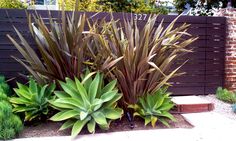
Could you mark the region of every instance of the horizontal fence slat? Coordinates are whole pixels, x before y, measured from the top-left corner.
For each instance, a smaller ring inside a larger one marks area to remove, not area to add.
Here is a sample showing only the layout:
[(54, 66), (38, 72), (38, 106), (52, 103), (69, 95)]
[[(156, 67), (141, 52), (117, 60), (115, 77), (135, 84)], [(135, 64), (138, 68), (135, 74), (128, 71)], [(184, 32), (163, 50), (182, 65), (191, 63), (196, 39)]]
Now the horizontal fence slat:
[(188, 95), (194, 95), (192, 94), (197, 95), (202, 95), (206, 94), (204, 92), (204, 87), (178, 87), (172, 86), (174, 87), (170, 87), (169, 90), (171, 93), (172, 91), (172, 95), (185, 95), (183, 96)]

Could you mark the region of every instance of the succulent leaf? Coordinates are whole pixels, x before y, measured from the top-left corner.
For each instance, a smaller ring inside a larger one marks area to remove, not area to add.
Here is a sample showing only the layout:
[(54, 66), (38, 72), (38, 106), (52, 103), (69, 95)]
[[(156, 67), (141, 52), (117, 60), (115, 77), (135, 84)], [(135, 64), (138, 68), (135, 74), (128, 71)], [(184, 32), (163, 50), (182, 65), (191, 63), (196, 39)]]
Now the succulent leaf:
[(85, 120), (78, 120), (74, 123), (71, 134), (72, 137), (76, 137), (77, 135), (77, 133), (78, 135), (84, 126), (89, 120), (87, 117)]
[(60, 128), (59, 130), (64, 130), (73, 126), (75, 122), (75, 120), (67, 120)]
[(92, 121), (91, 119), (87, 125), (87, 128), (90, 133), (94, 133), (95, 132), (95, 128), (96, 124), (95, 120), (92, 119)]

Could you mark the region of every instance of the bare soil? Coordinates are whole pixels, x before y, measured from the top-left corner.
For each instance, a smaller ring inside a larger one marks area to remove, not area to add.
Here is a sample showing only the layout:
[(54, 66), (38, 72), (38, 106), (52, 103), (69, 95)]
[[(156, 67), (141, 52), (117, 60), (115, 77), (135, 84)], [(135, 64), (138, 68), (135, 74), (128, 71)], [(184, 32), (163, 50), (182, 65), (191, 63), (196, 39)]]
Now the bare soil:
[[(56, 136), (69, 136), (71, 131), (71, 129), (69, 129), (62, 131), (58, 131), (58, 130), (63, 123), (61, 122), (55, 122), (47, 121), (45, 122), (37, 125), (31, 126), (25, 126), (24, 129), (19, 136), (19, 138), (41, 137)], [(155, 129), (165, 129), (169, 127), (167, 127), (160, 123), (157, 123), (157, 125), (154, 129), (151, 125), (144, 126), (144, 122), (143, 120), (139, 118), (135, 118), (134, 121), (134, 128), (132, 129), (130, 128), (130, 124), (125, 117), (120, 120), (117, 120), (112, 122), (110, 126), (110, 129), (107, 131), (102, 130), (99, 128), (96, 129), (96, 133), (103, 133), (120, 131), (135, 130), (141, 130), (146, 129), (144, 130)], [(170, 128), (192, 128), (193, 126), (186, 121), (182, 116), (178, 114), (174, 114), (175, 119), (176, 117), (176, 122), (171, 121), (167, 122), (170, 124)], [(89, 134), (86, 128), (84, 128), (81, 132), (80, 134)]]

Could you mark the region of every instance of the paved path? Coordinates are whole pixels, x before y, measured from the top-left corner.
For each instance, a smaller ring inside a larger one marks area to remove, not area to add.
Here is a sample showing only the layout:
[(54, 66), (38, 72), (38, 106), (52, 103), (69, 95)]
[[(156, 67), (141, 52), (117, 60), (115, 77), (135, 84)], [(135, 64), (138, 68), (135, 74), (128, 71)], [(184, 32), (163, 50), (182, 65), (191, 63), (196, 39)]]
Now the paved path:
[[(171, 141), (236, 141), (236, 121), (227, 118), (214, 112), (207, 112), (203, 113), (183, 114), (183, 116), (195, 127), (191, 129), (181, 129), (183, 128), (175, 129), (166, 129), (146, 130), (130, 131), (120, 132), (116, 132), (100, 134), (88, 135), (82, 135), (77, 137), (74, 141), (123, 141), (134, 140), (139, 141), (139, 140), (143, 141), (147, 140)], [(18, 139), (13, 140), (15, 141), (62, 141), (73, 140), (68, 136), (63, 136), (61, 137), (52, 137), (36, 138)]]
[(183, 115), (187, 121), (189, 121), (194, 127), (192, 130), (193, 133), (198, 136), (195, 138), (193, 138), (197, 141), (236, 141), (236, 121), (233, 120), (226, 117), (215, 112), (204, 112), (206, 113), (201, 113), (183, 114)]

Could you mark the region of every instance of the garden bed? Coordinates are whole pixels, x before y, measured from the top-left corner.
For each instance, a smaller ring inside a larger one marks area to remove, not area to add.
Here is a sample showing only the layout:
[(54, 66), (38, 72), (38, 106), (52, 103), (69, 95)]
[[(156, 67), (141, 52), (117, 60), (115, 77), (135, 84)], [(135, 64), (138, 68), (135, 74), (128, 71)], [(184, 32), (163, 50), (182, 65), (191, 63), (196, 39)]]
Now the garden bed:
[[(30, 126), (25, 126), (23, 131), (20, 133), (19, 138), (41, 137), (56, 136), (69, 136), (70, 134), (70, 129), (62, 131), (58, 131), (58, 130), (63, 123), (47, 121), (38, 125)], [(96, 133), (113, 132), (122, 131), (135, 130), (139, 130), (146, 129), (144, 130), (152, 129), (165, 129), (169, 127), (165, 127), (163, 124), (159, 124), (154, 128), (150, 125), (147, 125), (145, 128), (143, 120), (138, 118), (135, 119), (135, 128), (133, 129), (130, 128), (129, 123), (126, 119), (127, 118), (122, 118), (121, 120), (117, 120), (111, 123), (110, 128), (108, 131), (100, 130), (102, 129), (98, 128), (96, 129)], [(177, 121), (176, 122), (170, 121), (169, 120), (170, 128), (192, 128), (193, 126), (184, 119), (181, 115), (177, 114), (175, 114), (174, 117), (175, 117)], [(87, 130), (82, 130), (80, 134), (80, 135), (85, 134), (89, 134)]]
[[(14, 59), (24, 66), (31, 74), (28, 84), (17, 83), (18, 88), (14, 87), (13, 90), (15, 94), (10, 96), (10, 87), (2, 90), (2, 98), (4, 102), (0, 108), (2, 115), (7, 115), (1, 117), (4, 127), (1, 139), (10, 139), (15, 137), (15, 135), (20, 134), (19, 138), (30, 137), (55, 136), (64, 136), (71, 135), (73, 138), (80, 134), (112, 132), (131, 130), (130, 123), (126, 118), (124, 113), (129, 113), (128, 119), (135, 115), (135, 119), (133, 122), (134, 130), (149, 129), (153, 129), (152, 126), (159, 125), (155, 128), (166, 129), (169, 124), (171, 128), (191, 128), (192, 126), (184, 120), (182, 116), (176, 114), (174, 118), (170, 111), (174, 106), (170, 96), (168, 80), (176, 76), (180, 75), (177, 71), (183, 66), (179, 64), (174, 66), (175, 61), (183, 55), (190, 51), (188, 45), (197, 40), (197, 37), (192, 37), (187, 31), (188, 25), (184, 24), (175, 28), (174, 25), (177, 19), (173, 20), (166, 28), (161, 22), (156, 29), (154, 25), (159, 17), (155, 15), (149, 17), (145, 24), (141, 27), (133, 20), (123, 17), (123, 22), (118, 22), (113, 16), (107, 21), (103, 21), (88, 22), (90, 19), (76, 11), (70, 16), (63, 10), (60, 19), (61, 23), (57, 23), (53, 17), (49, 15), (49, 24), (38, 14), (30, 14), (29, 18), (29, 28), (36, 43), (36, 50), (18, 30), (15, 30), (19, 38), (15, 38), (9, 34), (7, 36), (24, 58), (18, 57)], [(6, 78), (2, 76), (3, 86), (7, 86)], [(41, 121), (45, 117), (50, 117), (50, 121)], [(58, 111), (52, 116), (49, 114), (56, 109)], [(22, 133), (21, 131), (23, 124), (27, 125)], [(36, 124), (35, 120), (40, 120), (41, 123)], [(22, 114), (22, 120), (17, 116)], [(99, 128), (106, 129), (110, 131), (104, 131)], [(9, 130), (13, 132), (8, 136)], [(86, 28), (89, 24), (89, 30)], [(177, 122), (173, 122), (176, 118)], [(57, 131), (61, 129), (65, 131)], [(146, 125), (151, 124), (146, 127), (144, 121)]]

